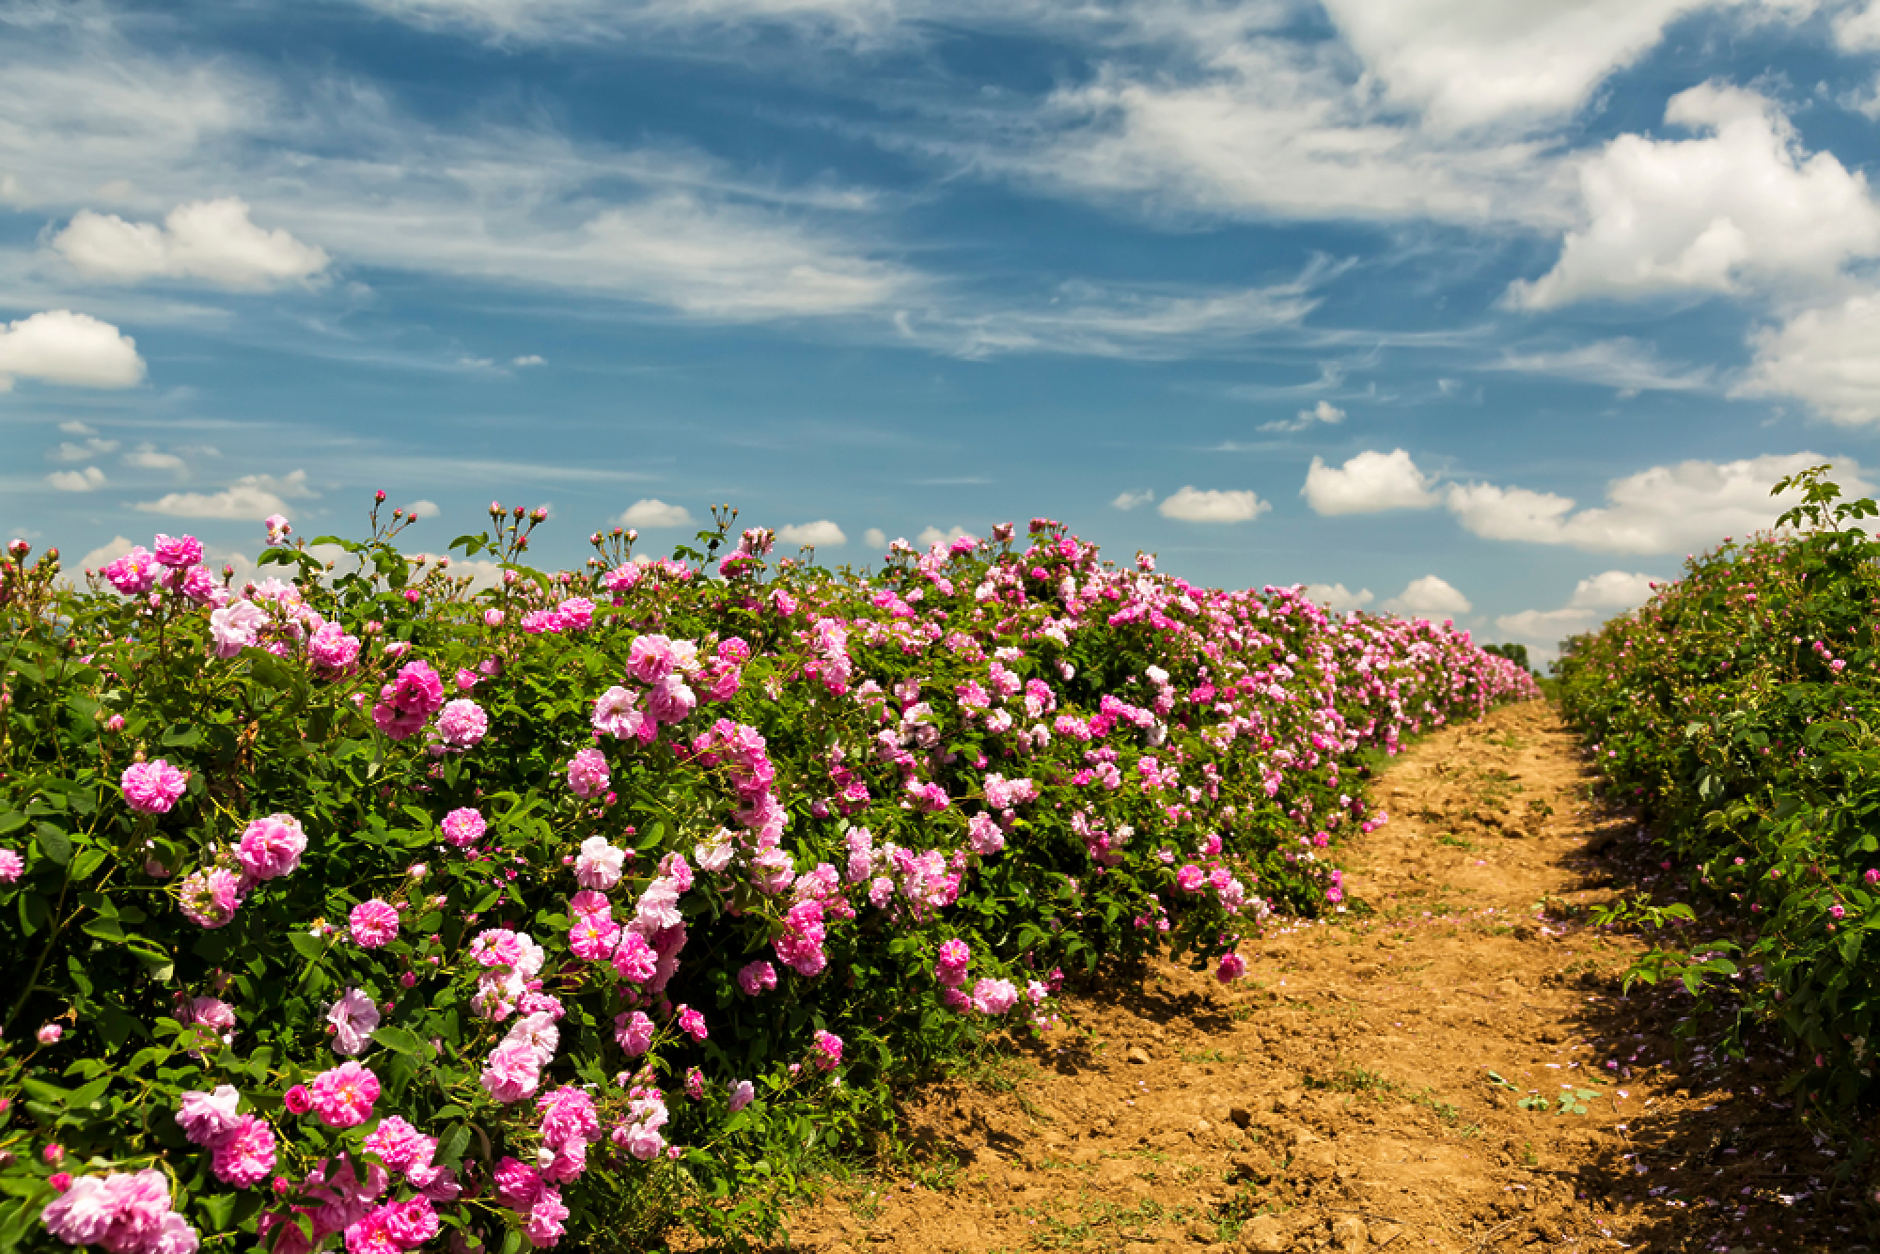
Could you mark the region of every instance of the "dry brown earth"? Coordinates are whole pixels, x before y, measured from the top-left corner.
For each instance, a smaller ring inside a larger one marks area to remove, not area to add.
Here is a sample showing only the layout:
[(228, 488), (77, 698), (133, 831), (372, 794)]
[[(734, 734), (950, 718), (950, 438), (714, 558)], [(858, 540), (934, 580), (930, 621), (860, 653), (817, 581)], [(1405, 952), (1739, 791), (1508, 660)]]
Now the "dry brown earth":
[(1332, 921), (1275, 932), (1249, 948), (1250, 976), (1230, 989), (1178, 966), (1157, 966), (1127, 994), (1072, 999), (1066, 1028), (1021, 1044), (1011, 1061), (978, 1082), (957, 1081), (917, 1095), (907, 1115), (923, 1164), (912, 1176), (855, 1178), (791, 1217), (791, 1248), (837, 1254), (867, 1251), (1246, 1251), (1835, 1250), (1868, 1249), (1868, 1217), (1853, 1186), (1833, 1188), (1834, 1152), (1803, 1129), (1777, 1091), (1786, 1060), (1773, 1056), (1738, 1062), (1676, 1048), (1670, 1032), (1690, 1004), (1681, 991), (1621, 989), (1618, 977), (1645, 942), (1586, 927), (1585, 911), (1645, 871), (1635, 820), (1593, 801), (1590, 772), (1551, 707), (1537, 701), (1428, 736), (1390, 767), (1376, 792), (1391, 821), (1341, 852), (1358, 908)]

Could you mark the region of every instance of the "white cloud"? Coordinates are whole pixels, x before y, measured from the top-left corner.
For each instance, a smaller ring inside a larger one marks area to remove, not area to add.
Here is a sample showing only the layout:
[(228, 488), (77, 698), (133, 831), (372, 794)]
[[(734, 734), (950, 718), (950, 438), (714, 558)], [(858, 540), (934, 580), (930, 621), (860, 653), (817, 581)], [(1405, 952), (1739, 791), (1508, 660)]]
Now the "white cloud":
[[(1777, 515), (1797, 501), (1795, 492), (1773, 499), (1769, 491), (1778, 478), (1831, 459), (1805, 452), (1718, 463), (1694, 460), (1650, 469), (1608, 482), (1605, 507), (1575, 510), (1575, 500), (1555, 494), (1479, 483), (1450, 485), (1445, 503), (1467, 530), (1484, 538), (1569, 546), (1590, 551), (1647, 554), (1707, 549), (1728, 535), (1739, 536), (1772, 526)], [(1839, 458), (1834, 476), (1850, 493), (1870, 490), (1857, 463)]]
[(1706, 6), (1709, 0), (1324, 0), (1333, 21), (1396, 101), (1418, 109), (1440, 128), (1465, 128), (1513, 118), (1534, 121), (1573, 113), (1608, 75), (1655, 47), (1668, 24), (1683, 13)]
[(1564, 638), (1591, 630), (1602, 621), (1602, 615), (1594, 609), (1569, 607), (1551, 611), (1529, 610), (1497, 617), (1495, 621), (1500, 631), (1519, 642), (1543, 647), (1547, 653), (1553, 653), (1555, 645)]
[(1630, 338), (1595, 341), (1567, 349), (1549, 350), (1509, 351), (1498, 361), (1487, 365), (1485, 369), (1554, 376), (1614, 388), (1627, 395), (1645, 391), (1696, 391), (1714, 387), (1711, 368), (1683, 368), (1662, 361), (1651, 346)]
[(56, 384), (105, 388), (133, 387), (145, 377), (145, 363), (136, 352), (135, 341), (110, 324), (81, 313), (52, 309), (0, 326), (0, 391), (9, 390), (15, 378), (30, 378)]
[(1327, 516), (1378, 512), (1397, 508), (1425, 508), (1438, 502), (1431, 479), (1418, 469), (1405, 449), (1395, 449), (1387, 454), (1369, 450), (1359, 453), (1335, 470), (1315, 455), (1301, 491), (1315, 513)]
[(92, 436), (81, 445), (70, 442), (62, 442), (46, 454), (49, 460), (64, 462), (86, 461), (114, 451), (119, 447), (119, 442)]
[(134, 451), (125, 454), (122, 460), (124, 464), (135, 468), (168, 471), (181, 478), (187, 476), (189, 467), (180, 455), (160, 451), (153, 444), (143, 443)]
[(1803, 310), (1777, 328), (1765, 328), (1751, 336), (1756, 355), (1749, 371), (1733, 390), (1733, 395), (1785, 395), (1800, 398), (1822, 417), (1841, 425), (1860, 425), (1880, 421), (1880, 299), (1880, 294), (1855, 294), (1835, 304)]
[(516, 367), (525, 367), (536, 366), (545, 364), (545, 357), (535, 354), (514, 357), (510, 364)]
[(1392, 613), (1425, 617), (1446, 616), (1469, 612), (1473, 607), (1469, 599), (1446, 581), (1435, 575), (1428, 575), (1411, 581), (1399, 595), (1383, 602), (1382, 608)]
[(77, 436), (90, 437), (98, 435), (98, 431), (80, 420), (69, 420), (60, 423), (58, 429), (64, 433)]
[(929, 526), (921, 531), (916, 537), (916, 542), (920, 547), (930, 549), (936, 544), (950, 544), (955, 540), (967, 537), (971, 534), (962, 527), (957, 526), (943, 531), (937, 527)]
[(616, 525), (635, 528), (673, 528), (694, 526), (695, 519), (684, 507), (668, 504), (655, 498), (646, 498), (636, 502), (619, 516)]
[(1282, 433), (1299, 432), (1317, 424), (1336, 425), (1342, 422), (1347, 415), (1346, 411), (1321, 398), (1314, 407), (1299, 411), (1293, 420), (1279, 420), (1261, 425), (1258, 429), (1262, 432)]
[(1110, 503), (1113, 508), (1125, 511), (1131, 510), (1141, 505), (1151, 503), (1154, 499), (1154, 491), (1147, 489), (1140, 490), (1126, 490), (1113, 499)]
[(1342, 583), (1332, 584), (1312, 584), (1305, 587), (1306, 596), (1334, 613), (1361, 608), (1372, 603), (1375, 595), (1367, 588), (1352, 593)]
[(788, 525), (778, 528), (776, 534), (779, 541), (790, 545), (823, 547), (835, 547), (847, 544), (847, 537), (837, 524), (829, 520), (820, 520), (802, 524)]
[(98, 467), (94, 465), (79, 470), (59, 471), (46, 475), (46, 482), (56, 489), (67, 492), (91, 492), (106, 485), (106, 477)]
[(126, 554), (134, 547), (134, 542), (118, 534), (104, 544), (84, 555), (78, 562), (78, 570), (98, 570), (117, 558)]
[(1837, 45), (1845, 52), (1856, 53), (1880, 50), (1880, 1), (1866, 0), (1865, 4), (1857, 4), (1844, 9), (1834, 17), (1832, 28)]
[(153, 278), (198, 279), (227, 288), (259, 290), (290, 283), (307, 283), (325, 271), (331, 261), (322, 249), (302, 243), (284, 229), (266, 230), (251, 222), (249, 206), (237, 198), (182, 203), (170, 212), (162, 225), (128, 222), (117, 216), (82, 209), (50, 243), (84, 277), (110, 282), (134, 283)]
[(1570, 606), (1578, 608), (1624, 610), (1634, 608), (1647, 602), (1652, 597), (1654, 580), (1648, 574), (1609, 570), (1580, 581), (1571, 597)]
[(1680, 92), (1667, 104), (1666, 122), (1702, 132), (1700, 138), (1664, 141), (1624, 134), (1580, 165), (1582, 224), (1567, 232), (1558, 264), (1539, 280), (1511, 284), (1507, 297), (1517, 307), (1540, 309), (1598, 297), (1630, 298), (1677, 290), (1732, 292), (1744, 283), (1809, 284), (1831, 280), (1848, 260), (1880, 254), (1880, 212), (1861, 173), (1848, 171), (1830, 152), (1805, 155), (1787, 118), (1773, 102), (1756, 92), (1711, 82)]
[(1163, 516), (1184, 521), (1207, 523), (1234, 523), (1255, 519), (1270, 509), (1271, 505), (1251, 491), (1239, 490), (1203, 490), (1185, 486), (1161, 502), (1157, 509)]
[(441, 512), (440, 507), (435, 503), (427, 499), (419, 499), (403, 507), (407, 515), (414, 518), (435, 519)]
[(884, 531), (878, 528), (868, 528), (863, 535), (864, 544), (869, 548), (879, 551), (885, 551), (889, 543), (889, 539)]
[(902, 6), (890, 0), (648, 0), (630, 5), (613, 0), (362, 0), (367, 5), (387, 15), (418, 26), (466, 29), (500, 41), (519, 40), (553, 42), (615, 38), (630, 30), (682, 25), (715, 27), (762, 21), (787, 21), (830, 26), (839, 33), (852, 37), (876, 31), (894, 22)]
[(261, 521), (271, 514), (288, 512), (287, 500), (315, 496), (307, 487), (305, 470), (297, 470), (284, 477), (257, 474), (242, 477), (226, 489), (213, 493), (170, 493), (155, 501), (134, 503), (134, 508), (146, 512), (178, 517), (248, 521)]

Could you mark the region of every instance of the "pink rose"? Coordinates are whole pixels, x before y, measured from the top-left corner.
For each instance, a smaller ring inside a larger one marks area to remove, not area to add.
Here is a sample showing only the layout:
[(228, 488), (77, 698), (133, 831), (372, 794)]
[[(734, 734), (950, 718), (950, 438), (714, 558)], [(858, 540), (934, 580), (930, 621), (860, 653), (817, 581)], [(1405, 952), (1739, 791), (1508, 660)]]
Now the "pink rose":
[(135, 763), (125, 769), (121, 778), (121, 786), (127, 803), (137, 812), (159, 814), (168, 812), (185, 790), (189, 777), (162, 758), (142, 763)]
[(23, 857), (17, 852), (11, 849), (0, 849), (0, 883), (12, 883), (17, 881), (23, 872), (25, 864)]
[(171, 568), (185, 568), (201, 563), (203, 556), (203, 547), (199, 540), (191, 536), (173, 537), (159, 533), (154, 540), (155, 550), (154, 555), (156, 562)]
[(488, 728), (488, 716), (475, 700), (460, 697), (445, 704), (438, 718), (436, 728), (438, 738), (446, 749), (461, 751), (474, 747), (484, 738)]
[(307, 838), (298, 820), (288, 814), (276, 814), (249, 822), (237, 845), (236, 856), (246, 872), (255, 879), (263, 881), (285, 876), (297, 869), (300, 858), (307, 846)]
[(266, 1178), (273, 1169), (276, 1160), (274, 1134), (266, 1122), (251, 1114), (241, 1115), (234, 1130), (213, 1148), (212, 1168), (219, 1181), (238, 1188), (246, 1188)]
[(445, 840), (454, 847), (464, 848), (473, 844), (486, 833), (486, 821), (478, 810), (466, 807), (453, 810), (442, 819), (441, 828)]
[(579, 797), (592, 798), (605, 792), (611, 780), (610, 769), (603, 755), (595, 749), (587, 748), (577, 752), (566, 768), (569, 788)]
[(333, 1128), (346, 1128), (358, 1126), (367, 1120), (380, 1093), (379, 1081), (371, 1070), (354, 1061), (348, 1061), (315, 1077), (307, 1089), (312, 1109), (322, 1122)]
[(399, 931), (399, 916), (396, 908), (383, 900), (374, 898), (355, 906), (350, 913), (349, 920), (350, 933), (354, 941), (363, 948), (372, 949), (383, 947), (396, 937)]

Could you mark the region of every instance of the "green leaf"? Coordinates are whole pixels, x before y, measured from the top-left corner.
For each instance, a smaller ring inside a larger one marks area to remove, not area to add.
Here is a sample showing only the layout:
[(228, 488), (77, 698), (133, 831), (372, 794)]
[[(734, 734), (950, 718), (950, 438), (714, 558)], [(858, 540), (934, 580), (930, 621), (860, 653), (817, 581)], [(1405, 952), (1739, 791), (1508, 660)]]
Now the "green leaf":
[(304, 931), (295, 931), (288, 934), (289, 944), (302, 958), (311, 961), (318, 960), (325, 952), (326, 942)]
[(50, 861), (59, 866), (65, 866), (71, 858), (72, 849), (70, 837), (65, 831), (44, 821), (35, 826), (35, 840), (42, 854)]
[(409, 1030), (386, 1025), (372, 1032), (372, 1038), (377, 1044), (402, 1054), (414, 1057), (430, 1057), (429, 1043)]

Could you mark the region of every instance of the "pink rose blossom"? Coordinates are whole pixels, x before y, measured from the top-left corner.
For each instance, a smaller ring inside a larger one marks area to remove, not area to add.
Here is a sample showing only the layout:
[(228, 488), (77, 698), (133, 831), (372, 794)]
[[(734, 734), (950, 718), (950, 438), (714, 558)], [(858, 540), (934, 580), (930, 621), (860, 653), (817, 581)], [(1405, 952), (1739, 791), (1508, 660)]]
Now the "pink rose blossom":
[(277, 513), (268, 516), (264, 521), (264, 527), (267, 533), (267, 542), (269, 546), (277, 545), (293, 530), (286, 517)]
[(640, 1057), (649, 1049), (656, 1028), (650, 1018), (640, 1010), (619, 1014), (615, 1020), (615, 1033), (617, 1042), (629, 1057)]
[(37, 1042), (43, 1046), (49, 1046), (55, 1044), (62, 1038), (63, 1030), (61, 1025), (54, 1023), (47, 1023), (39, 1028), (35, 1035)]
[(736, 977), (740, 986), (747, 995), (756, 996), (776, 988), (777, 984), (777, 976), (774, 968), (768, 961), (755, 961), (739, 969)]
[(154, 540), (154, 557), (159, 564), (176, 569), (185, 568), (201, 563), (203, 556), (203, 548), (201, 542), (193, 536), (173, 537), (159, 533)]
[(436, 732), (444, 747), (451, 750), (462, 751), (476, 746), (486, 735), (488, 727), (488, 715), (475, 701), (467, 698), (459, 698), (445, 704), (437, 720)]
[(157, 573), (157, 564), (152, 554), (141, 546), (135, 546), (126, 554), (107, 564), (102, 571), (106, 579), (124, 596), (138, 596), (148, 592), (154, 584)]
[(255, 880), (264, 881), (289, 875), (296, 869), (307, 846), (307, 838), (298, 820), (288, 814), (277, 814), (249, 822), (238, 843), (235, 855), (245, 871)]
[(440, 824), (445, 841), (454, 847), (464, 848), (473, 844), (486, 833), (486, 821), (480, 812), (473, 808), (466, 807), (456, 809), (447, 814)]
[(708, 1038), (707, 1026), (702, 1014), (686, 1005), (680, 1005), (678, 1009), (677, 1019), (680, 1029), (695, 1040), (701, 1042)]
[(622, 939), (611, 960), (615, 968), (624, 979), (636, 983), (645, 983), (651, 980), (656, 972), (658, 956), (642, 934), (635, 932), (627, 932)]
[(372, 949), (381, 948), (395, 938), (399, 931), (399, 915), (396, 907), (380, 899), (374, 898), (353, 907), (349, 917), (349, 928), (353, 941), (363, 948)]
[(577, 752), (567, 767), (567, 780), (570, 788), (579, 798), (592, 798), (606, 791), (612, 776), (605, 758), (598, 750), (587, 748)]
[(841, 1038), (824, 1030), (818, 1030), (813, 1039), (816, 1056), (813, 1060), (818, 1069), (832, 1070), (840, 1064), (843, 1053), (843, 1042)]
[(622, 877), (626, 856), (625, 851), (614, 846), (601, 836), (592, 836), (583, 841), (574, 864), (574, 872), (577, 882), (585, 888), (604, 891), (614, 888)]
[(1230, 983), (1244, 975), (1246, 967), (1245, 959), (1238, 952), (1230, 952), (1221, 956), (1217, 970), (1217, 979), (1223, 983)]
[(526, 1045), (506, 1044), (491, 1052), (480, 1077), (481, 1084), (494, 1100), (506, 1104), (517, 1102), (531, 1095), (541, 1082), (540, 1066), (533, 1051)]
[(358, 1126), (367, 1120), (380, 1093), (379, 1081), (371, 1070), (354, 1061), (349, 1061), (316, 1076), (307, 1088), (312, 1110), (323, 1123), (333, 1128), (348, 1128)]
[(267, 612), (260, 606), (248, 601), (237, 600), (212, 611), (209, 621), (213, 655), (219, 659), (226, 660), (237, 657), (244, 648), (256, 645), (259, 631), (269, 622)]
[(231, 921), (243, 899), (240, 877), (226, 868), (216, 867), (205, 871), (199, 870), (186, 877), (179, 887), (179, 905), (186, 917), (205, 929), (218, 929)]
[(753, 1083), (748, 1080), (741, 1080), (734, 1083), (731, 1087), (729, 1101), (729, 1113), (736, 1113), (752, 1103), (755, 1095)]
[(355, 1057), (369, 1048), (371, 1033), (380, 1025), (381, 1017), (378, 1006), (358, 988), (347, 990), (328, 1010), (325, 1018), (334, 1031), (333, 1044), (335, 1052), (345, 1057)]
[(161, 758), (147, 762), (131, 764), (122, 774), (121, 785), (126, 800), (132, 809), (144, 813), (160, 814), (169, 811), (184, 792), (188, 776)]
[(349, 634), (337, 623), (326, 623), (316, 629), (308, 640), (307, 651), (309, 660), (324, 674), (334, 677), (350, 673), (354, 667), (361, 651), (362, 643), (357, 637)]
[(589, 721), (595, 730), (618, 739), (647, 738), (647, 732), (657, 735), (657, 726), (645, 713), (638, 709), (639, 695), (634, 691), (618, 685), (610, 688), (597, 699)]
[(0, 848), (0, 883), (12, 883), (17, 881), (23, 872), (25, 865), (23, 857), (17, 852), (11, 849)]
[(574, 631), (586, 631), (592, 624), (595, 605), (590, 599), (583, 597), (573, 597), (562, 601), (557, 607), (556, 611), (562, 622), (565, 630)]
[(1018, 991), (1010, 980), (983, 978), (975, 983), (971, 997), (971, 1004), (978, 1013), (991, 1016), (1004, 1015), (1018, 1002)]
[(499, 1161), (492, 1173), (493, 1192), (498, 1203), (513, 1210), (522, 1211), (529, 1209), (542, 1194), (544, 1186), (539, 1170), (511, 1157), (505, 1157)]
[(382, 1207), (384, 1229), (400, 1250), (415, 1250), (434, 1239), (442, 1226), (429, 1198), (419, 1196)]
[(192, 1144), (212, 1148), (233, 1133), (239, 1125), (238, 1107), (240, 1098), (237, 1090), (228, 1085), (222, 1085), (209, 1092), (191, 1091), (183, 1093), (175, 1118)]
[(564, 1233), (563, 1221), (567, 1219), (570, 1213), (556, 1189), (545, 1188), (542, 1195), (530, 1210), (524, 1230), (531, 1245), (537, 1248), (551, 1247), (558, 1243)]
[(297, 1084), (286, 1090), (283, 1095), (283, 1104), (291, 1114), (300, 1115), (307, 1113), (312, 1107), (312, 1100), (310, 1092), (306, 1086)]
[(212, 1170), (219, 1181), (238, 1188), (247, 1188), (266, 1178), (273, 1169), (276, 1161), (274, 1136), (271, 1127), (263, 1120), (251, 1114), (240, 1115), (236, 1128), (213, 1148)]
[(429, 664), (420, 659), (404, 664), (393, 682), (382, 686), (379, 701), (372, 710), (373, 723), (385, 734), (395, 740), (407, 739), (421, 729), (432, 714), (444, 705), (444, 692), (441, 680)]

